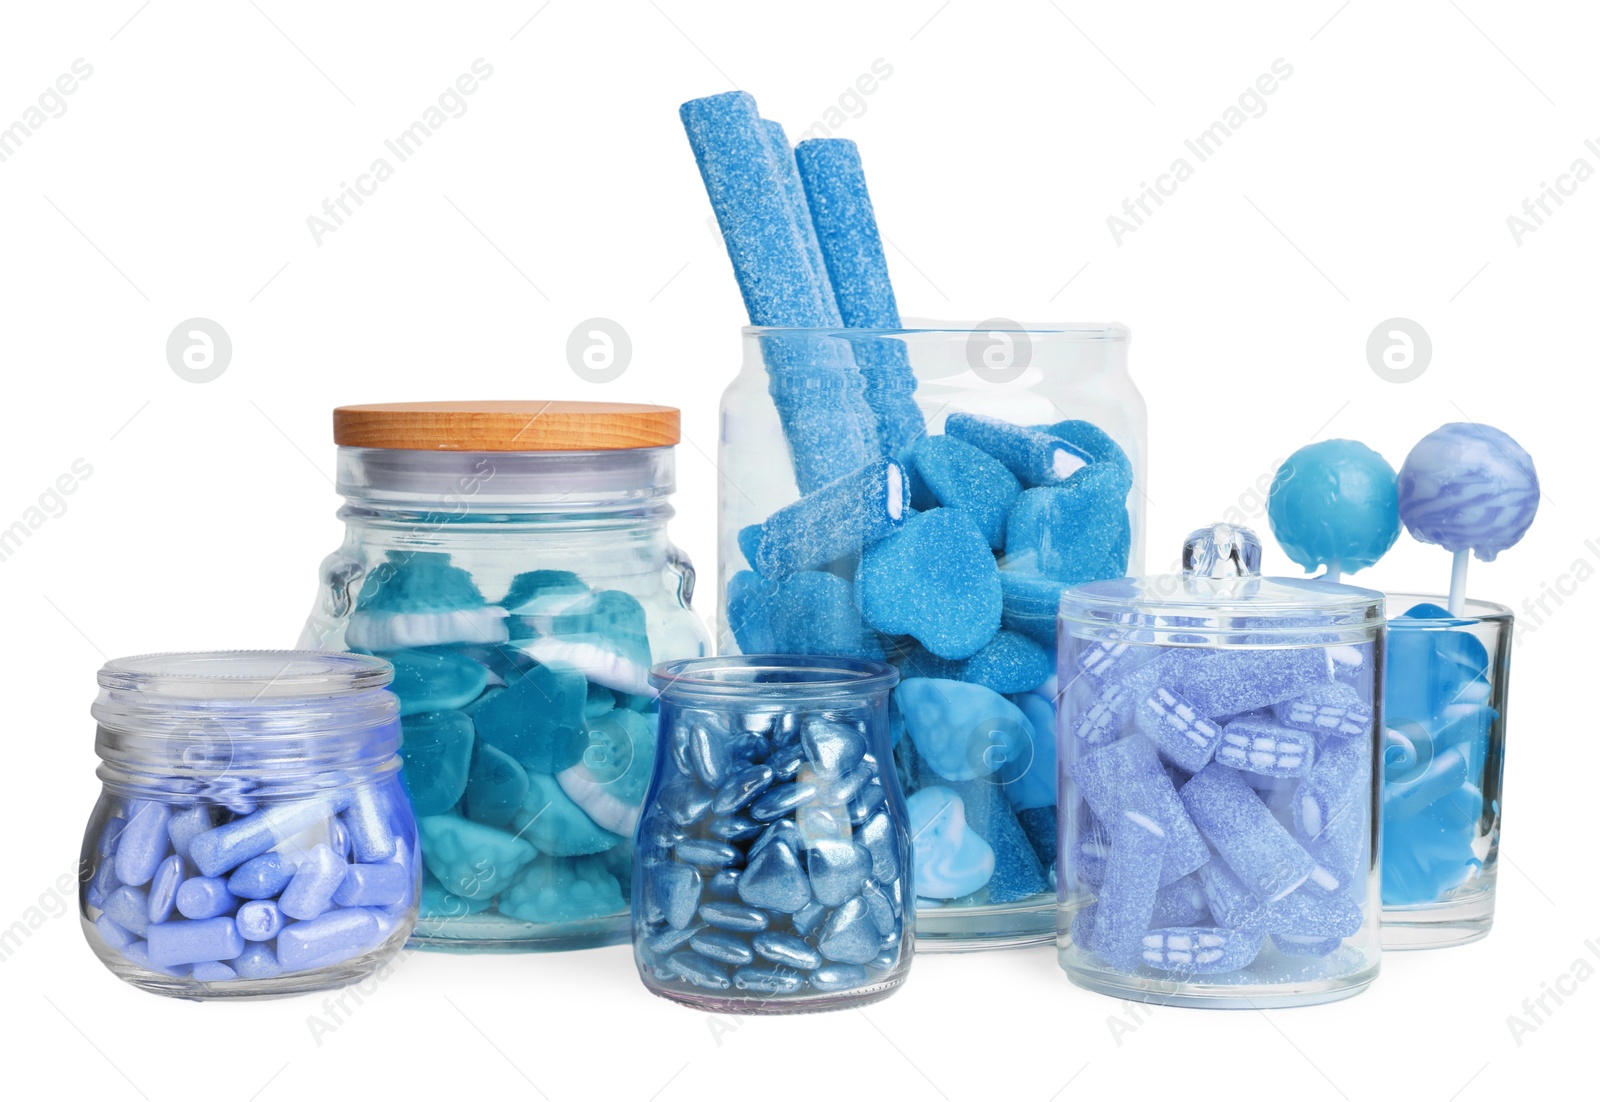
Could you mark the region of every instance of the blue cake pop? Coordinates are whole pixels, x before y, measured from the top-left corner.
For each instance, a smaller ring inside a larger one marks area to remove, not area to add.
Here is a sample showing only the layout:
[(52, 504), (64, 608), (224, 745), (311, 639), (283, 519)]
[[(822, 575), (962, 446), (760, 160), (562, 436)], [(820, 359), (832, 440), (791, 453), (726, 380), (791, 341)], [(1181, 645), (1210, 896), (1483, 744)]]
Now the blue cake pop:
[(1268, 514), (1273, 533), (1290, 558), (1309, 572), (1326, 565), (1330, 577), (1371, 566), (1396, 542), (1400, 525), (1396, 473), (1380, 454), (1356, 441), (1337, 439), (1310, 444), (1295, 451), (1277, 470), (1269, 492)]
[(1399, 475), (1399, 512), (1409, 533), (1422, 542), (1438, 544), (1455, 553), (1472, 550), (1481, 561), (1492, 561), (1502, 551), (1519, 541), (1532, 523), (1541, 497), (1533, 460), (1521, 446), (1505, 432), (1484, 424), (1462, 422), (1445, 424), (1425, 437), (1410, 450)]

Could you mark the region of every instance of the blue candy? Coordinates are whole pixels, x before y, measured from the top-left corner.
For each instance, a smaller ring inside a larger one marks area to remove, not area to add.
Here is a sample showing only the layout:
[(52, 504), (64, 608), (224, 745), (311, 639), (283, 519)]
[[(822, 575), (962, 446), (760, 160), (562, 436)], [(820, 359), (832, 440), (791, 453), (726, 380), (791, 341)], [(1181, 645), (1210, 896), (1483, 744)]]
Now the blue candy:
[(1140, 731), (1154, 743), (1170, 761), (1189, 772), (1196, 772), (1211, 760), (1223, 738), (1223, 729), (1217, 724), (1199, 715), (1188, 701), (1181, 696), (1158, 686), (1135, 711)]
[(996, 418), (954, 411), (946, 420), (945, 433), (980, 449), (999, 461), (1026, 487), (1054, 486), (1063, 483), (1089, 463), (1089, 457), (1066, 440)]
[(1125, 451), (1103, 430), (1089, 421), (1081, 420), (1065, 420), (1049, 425), (1034, 426), (1035, 431), (1059, 438), (1064, 441), (1074, 450), (1088, 459), (1091, 464), (1108, 464), (1116, 468), (1131, 490), (1133, 479), (1132, 465)]
[(469, 899), (488, 899), (499, 893), (536, 854), (534, 847), (523, 838), (451, 815), (424, 816), (418, 820), (425, 864), (448, 892)]
[(1139, 959), (1159, 888), (1166, 845), (1165, 832), (1152, 819), (1136, 813), (1130, 816), (1125, 812), (1111, 829), (1111, 846), (1105, 879), (1096, 898), (1095, 917), (1089, 943), (1098, 956), (1114, 967), (1127, 969)]
[(1365, 791), (1370, 779), (1370, 751), (1362, 740), (1341, 740), (1318, 754), (1315, 764), (1297, 789), (1292, 804), (1295, 827), (1306, 839), (1315, 839), (1347, 814), (1361, 814), (1365, 804)]
[(147, 892), (139, 888), (125, 885), (115, 889), (106, 897), (101, 912), (119, 926), (140, 937), (145, 937), (151, 925), (149, 917), (149, 905)]
[(276, 897), (291, 880), (297, 867), (284, 853), (273, 851), (246, 861), (233, 872), (226, 885), (230, 893), (243, 899), (260, 900)]
[(783, 192), (790, 216), (800, 236), (811, 278), (821, 288), (826, 326), (840, 326), (841, 319), (827, 265), (824, 258), (797, 160), (797, 151), (791, 148), (781, 124), (763, 118), (762, 125), (766, 135), (771, 163)]
[[(588, 688), (583, 676), (571, 670), (549, 666), (537, 666), (481, 707), (471, 721), (479, 738), (523, 764), (527, 771), (554, 774), (578, 762), (587, 746), (584, 713)], [(467, 780), (463, 772), (462, 791)]]
[(382, 939), (381, 926), (374, 912), (360, 908), (342, 908), (326, 912), (308, 921), (290, 923), (283, 928), (276, 941), (278, 958), (282, 967), (290, 971), (322, 967), (348, 959), (376, 946)]
[[(969, 828), (987, 843), (994, 855), (994, 871), (987, 884), (987, 902), (1002, 904), (1029, 898), (1047, 890), (1048, 880), (1033, 847), (1022, 829), (1008, 800), (1004, 798), (1004, 786), (986, 781), (954, 783), (952, 788), (962, 799)], [(914, 841), (914, 849), (921, 844), (921, 838)]]
[(1371, 732), (1373, 709), (1354, 688), (1341, 682), (1336, 682), (1309, 691), (1303, 696), (1273, 704), (1273, 715), (1281, 725), (1315, 734), (1323, 742), (1338, 739), (1366, 738)]
[[(150, 926), (147, 944), (147, 951), (151, 962), (156, 966), (170, 967), (210, 961), (231, 960), (244, 952), (245, 944), (231, 917), (214, 917), (197, 921), (175, 920)], [(286, 967), (296, 967), (286, 962)]]
[[(882, 658), (882, 650), (874, 633), (866, 626), (854, 601), (852, 582), (829, 572), (802, 571), (777, 582), (751, 582), (766, 587), (757, 605), (736, 605), (733, 593), (738, 577), (730, 583), (729, 615), (742, 651), (748, 653), (813, 654)], [(734, 616), (760, 618), (756, 622), (735, 620)]]
[(1396, 542), (1400, 523), (1395, 470), (1379, 454), (1357, 441), (1337, 439), (1316, 442), (1298, 449), (1278, 468), (1269, 491), (1268, 514), (1273, 533), (1290, 558), (1309, 572), (1325, 565), (1335, 572), (1354, 572), (1373, 565)]
[(279, 898), (279, 907), (287, 917), (304, 920), (315, 918), (330, 907), (335, 893), (344, 879), (348, 866), (342, 857), (325, 844), (318, 844), (312, 848)]
[(164, 803), (148, 801), (136, 801), (130, 805), (128, 822), (118, 837), (114, 858), (117, 877), (123, 885), (141, 886), (149, 882), (167, 855), (169, 842), (168, 827), (172, 812)]
[(404, 763), (402, 778), (416, 816), (439, 815), (453, 808), (466, 790), (472, 756), (474, 733), (474, 721), (457, 711), (435, 711), (407, 715), (402, 722), (403, 730), (401, 752)]
[(235, 917), (236, 928), (246, 941), (255, 942), (269, 941), (276, 937), (284, 925), (284, 915), (276, 903), (271, 900), (252, 900), (240, 906)]
[(215, 812), (210, 804), (197, 804), (192, 807), (174, 814), (169, 821), (167, 829), (174, 854), (186, 860), (189, 855), (189, 845), (195, 837), (215, 826)]
[(1126, 572), (1131, 546), (1131, 532), (1126, 503), (1127, 490), (1120, 471), (1110, 464), (1095, 464), (1084, 468), (1061, 484), (1028, 489), (1019, 496), (1007, 519), (1005, 546), (1007, 569), (1037, 572), (1064, 584), (1074, 584), (1122, 576)]
[(393, 862), (379, 864), (351, 864), (346, 868), (344, 877), (334, 895), (334, 902), (343, 907), (383, 907), (404, 903), (412, 892), (412, 879), (404, 865)]
[(474, 744), (463, 799), (463, 811), (468, 818), (493, 826), (505, 826), (512, 821), (529, 788), (528, 774), (515, 759), (484, 741)]
[(1003, 606), (1002, 622), (1005, 629), (1021, 634), (1053, 650), (1056, 645), (1056, 620), (1062, 591), (1067, 587), (1066, 583), (1045, 576), (1034, 571), (1015, 568), (1008, 564), (1000, 573)]
[(606, 868), (602, 856), (567, 858), (539, 856), (529, 863), (498, 901), (499, 911), (523, 921), (544, 924), (576, 922), (614, 914), (627, 908), (619, 882)]
[(539, 569), (517, 573), (499, 604), (517, 614), (535, 614), (563, 609), (590, 591), (576, 573), (561, 570)]
[(995, 854), (988, 844), (968, 827), (962, 799), (952, 789), (931, 785), (911, 794), (906, 800), (913, 839), (914, 883), (918, 896), (936, 899), (956, 899), (977, 891), (988, 883), (995, 870)]
[(878, 630), (897, 635), (912, 635), (933, 654), (950, 659), (969, 658), (991, 640), (999, 628), (1002, 600), (999, 573), (985, 538), (967, 513), (949, 509), (938, 509), (911, 517), (899, 530), (863, 552), (856, 576), (856, 599), (866, 621)]
[(1201, 715), (1212, 718), (1237, 715), (1299, 697), (1333, 682), (1332, 664), (1324, 649), (1309, 647), (1235, 649), (1173, 648), (1166, 657), (1167, 669), (1160, 682), (1184, 696)]
[(744, 874), (738, 881), (737, 890), (739, 897), (750, 906), (788, 913), (799, 911), (812, 901), (811, 887), (794, 848), (785, 841), (775, 841), (759, 849), (752, 849)]
[(178, 911), (188, 919), (208, 919), (235, 912), (240, 901), (227, 890), (224, 879), (211, 877), (193, 877), (183, 882), (178, 888), (175, 900)]
[(898, 529), (906, 518), (909, 493), (904, 470), (896, 461), (878, 461), (821, 487), (771, 515), (759, 528), (753, 540), (741, 535), (741, 546), (753, 544), (746, 552), (752, 566), (765, 577), (778, 579), (802, 570), (814, 569), (878, 541)]
[[(1010, 697), (1027, 719), (1032, 732), (1031, 745), (1020, 767), (1006, 770), (1005, 794), (1012, 807), (1018, 811), (1021, 824), (1038, 851), (1041, 839), (1035, 835), (1022, 811), (1053, 808), (1057, 799), (1057, 779), (1056, 712), (1051, 703), (1031, 692)], [(1047, 865), (1055, 859), (1054, 817), (1052, 813), (1048, 832), (1051, 857), (1044, 860)]]
[(327, 820), (346, 808), (352, 798), (347, 791), (338, 790), (298, 800), (275, 804), (212, 829), (195, 837), (190, 846), (191, 860), (203, 876), (219, 876), (268, 851), (284, 840)]
[(865, 901), (857, 896), (836, 908), (825, 922), (818, 937), (818, 948), (824, 957), (837, 963), (865, 965), (878, 957), (882, 938), (872, 920), (870, 911)]
[(185, 878), (185, 860), (175, 853), (162, 862), (151, 882), (147, 898), (147, 912), (149, 922), (163, 922), (169, 919), (175, 906), (179, 887)]
[(1223, 928), (1199, 926), (1152, 930), (1144, 936), (1141, 961), (1145, 966), (1158, 971), (1188, 975), (1206, 975), (1234, 971), (1251, 963), (1259, 953), (1262, 941), (1261, 935)]
[(895, 699), (906, 724), (906, 730), (921, 757), (933, 771), (946, 780), (963, 781), (989, 776), (1007, 765), (1027, 762), (1036, 735), (1026, 715), (1006, 698), (981, 685), (930, 678), (908, 678), (895, 689)]
[(1490, 425), (1450, 422), (1421, 439), (1406, 457), (1399, 474), (1398, 496), (1400, 516), (1410, 534), (1422, 542), (1437, 544), (1455, 553), (1471, 548), (1481, 561), (1489, 561), (1521, 539), (1534, 519), (1540, 499), (1539, 481), (1531, 457), (1512, 437)]
[(482, 664), (450, 651), (405, 650), (386, 655), (394, 667), (394, 678), (390, 688), (401, 698), (401, 716), (459, 708), (475, 700), (488, 684), (489, 671)]
[(230, 963), (240, 978), (249, 979), (266, 979), (276, 977), (282, 973), (282, 968), (272, 947), (257, 942), (249, 945), (236, 957)]
[(356, 608), (363, 611), (404, 613), (427, 612), (444, 612), (482, 607), (486, 603), (468, 571), (452, 565), (448, 553), (392, 550), (386, 553), (385, 561), (368, 572), (357, 597)]
[(910, 460), (920, 484), (932, 497), (932, 507), (942, 506), (967, 512), (972, 516), (992, 548), (998, 550), (1004, 547), (1007, 516), (1021, 491), (1019, 481), (1004, 465), (984, 451), (952, 435), (923, 437), (911, 451)]
[(530, 785), (522, 805), (515, 811), (511, 825), (514, 833), (527, 840), (540, 852), (561, 856), (578, 856), (609, 850), (620, 842), (620, 837), (596, 825), (563, 790), (555, 777), (538, 773), (526, 775)]

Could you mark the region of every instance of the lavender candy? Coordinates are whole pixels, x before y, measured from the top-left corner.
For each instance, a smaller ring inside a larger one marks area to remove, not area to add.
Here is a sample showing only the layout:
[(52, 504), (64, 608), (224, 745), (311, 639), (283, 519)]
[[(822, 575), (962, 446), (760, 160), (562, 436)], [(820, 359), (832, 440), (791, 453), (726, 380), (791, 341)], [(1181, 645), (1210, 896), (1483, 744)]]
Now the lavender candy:
[(1194, 824), (1249, 889), (1269, 904), (1286, 896), (1310, 877), (1317, 863), (1284, 828), (1239, 773), (1215, 761), (1194, 775), (1178, 794)]
[(228, 890), (234, 895), (244, 899), (258, 900), (276, 897), (288, 884), (293, 877), (297, 866), (282, 852), (272, 851), (246, 861), (233, 872), (227, 882)]
[(879, 540), (899, 528), (906, 516), (909, 493), (903, 468), (896, 462), (879, 460), (823, 486), (773, 514), (759, 528), (753, 540), (751, 565), (765, 577), (777, 578), (821, 566)]
[(1065, 440), (993, 417), (958, 412), (949, 414), (944, 432), (982, 450), (1001, 462), (1026, 487), (1059, 485), (1088, 464), (1089, 456)]
[(1170, 679), (1164, 678), (1162, 683), (1182, 694), (1201, 714), (1211, 718), (1232, 716), (1277, 704), (1333, 682), (1332, 664), (1324, 648), (1295, 647), (1291, 648), (1230, 649), (1176, 648), (1170, 657)]
[(149, 882), (169, 852), (170, 841), (167, 830), (172, 811), (165, 805), (154, 801), (135, 801), (129, 808), (129, 821), (118, 837), (114, 859), (118, 878), (123, 885), (141, 886)]
[(1269, 720), (1253, 717), (1243, 717), (1229, 721), (1223, 729), (1220, 743), (1215, 750), (1215, 761), (1235, 769), (1267, 777), (1279, 778), (1304, 776), (1311, 770), (1315, 751), (1314, 740), (1308, 733), (1281, 726)]
[(1313, 733), (1321, 741), (1362, 738), (1370, 734), (1374, 710), (1354, 688), (1340, 681), (1314, 689), (1303, 696), (1273, 704), (1273, 714), (1280, 725)]
[(346, 868), (344, 876), (334, 894), (333, 901), (341, 907), (375, 907), (399, 904), (406, 900), (411, 890), (411, 878), (405, 865), (396, 861), (378, 864), (351, 864)]
[(210, 877), (192, 877), (177, 887), (176, 902), (178, 911), (189, 919), (209, 919), (233, 913), (240, 901), (227, 890), (226, 882), (222, 878)]
[(1250, 964), (1259, 953), (1262, 941), (1261, 935), (1223, 928), (1202, 926), (1159, 929), (1146, 934), (1142, 941), (1141, 964), (1158, 971), (1191, 975), (1215, 974), (1237, 970)]
[(175, 853), (164, 860), (151, 881), (147, 901), (149, 922), (164, 922), (170, 918), (176, 902), (177, 893), (180, 885), (186, 877), (185, 860)]
[(1160, 883), (1170, 883), (1203, 866), (1211, 855), (1158, 759), (1152, 744), (1138, 735), (1081, 755), (1068, 768), (1072, 780), (1098, 819), (1108, 824), (1127, 811), (1137, 812), (1156, 822), (1166, 834), (1167, 846)]
[(1157, 895), (1167, 843), (1165, 833), (1153, 820), (1136, 812), (1124, 812), (1112, 830), (1112, 841), (1105, 879), (1096, 899), (1096, 913), (1089, 944), (1106, 963), (1119, 968), (1129, 968), (1139, 959)]
[(191, 859), (203, 875), (218, 876), (271, 849), (280, 842), (329, 818), (348, 807), (351, 797), (349, 792), (340, 790), (317, 795), (306, 799), (273, 805), (199, 835), (190, 844)]
[(387, 811), (381, 804), (376, 786), (364, 785), (355, 789), (351, 796), (350, 805), (343, 814), (343, 821), (351, 843), (351, 853), (356, 861), (364, 863), (375, 863), (388, 860), (395, 855), (397, 844)]
[(325, 912), (307, 921), (294, 922), (284, 926), (277, 939), (277, 955), (281, 967), (289, 972), (327, 966), (356, 956), (375, 947), (382, 938), (379, 920), (371, 911), (361, 908), (343, 908)]
[(117, 887), (106, 897), (102, 910), (104, 916), (135, 935), (145, 937), (150, 926), (147, 892), (142, 889), (130, 886)]
[(148, 955), (154, 965), (173, 966), (232, 959), (244, 951), (245, 943), (231, 917), (216, 917), (197, 921), (176, 920), (151, 926), (148, 938)]
[(1153, 742), (1170, 761), (1189, 772), (1195, 772), (1207, 765), (1223, 738), (1223, 729), (1212, 721), (1199, 715), (1187, 700), (1165, 688), (1157, 687), (1143, 702), (1136, 712), (1140, 731)]
[(249, 979), (267, 979), (276, 977), (282, 973), (282, 968), (272, 947), (261, 943), (252, 943), (230, 962), (240, 978)]
[(215, 824), (215, 814), (212, 806), (208, 804), (199, 804), (174, 814), (169, 821), (167, 828), (173, 851), (177, 855), (185, 859), (189, 858), (189, 847), (193, 839), (200, 834), (212, 829)]
[(95, 926), (102, 941), (111, 948), (126, 955), (128, 948), (139, 940), (139, 935), (114, 921), (109, 915), (102, 913), (95, 921)]
[(228, 964), (218, 961), (209, 961), (196, 964), (191, 972), (191, 977), (195, 980), (201, 982), (222, 982), (238, 979), (238, 973)]
[(283, 913), (273, 900), (252, 900), (240, 906), (235, 916), (236, 927), (244, 939), (251, 942), (262, 942), (271, 940), (276, 937), (283, 927), (285, 921)]
[(328, 909), (345, 876), (348, 866), (329, 846), (320, 843), (311, 850), (279, 897), (279, 906), (287, 917), (303, 920), (313, 919)]

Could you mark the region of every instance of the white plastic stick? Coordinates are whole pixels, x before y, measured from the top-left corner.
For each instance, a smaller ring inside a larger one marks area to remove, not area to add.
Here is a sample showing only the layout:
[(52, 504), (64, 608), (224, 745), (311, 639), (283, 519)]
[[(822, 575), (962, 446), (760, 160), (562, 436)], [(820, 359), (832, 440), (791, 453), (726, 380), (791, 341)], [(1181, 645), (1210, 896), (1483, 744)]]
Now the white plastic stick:
[(1460, 617), (1464, 615), (1466, 594), (1465, 595), (1466, 580), (1469, 558), (1469, 551), (1464, 549), (1454, 553), (1452, 567), (1450, 588), (1448, 600), (1448, 610), (1452, 617)]

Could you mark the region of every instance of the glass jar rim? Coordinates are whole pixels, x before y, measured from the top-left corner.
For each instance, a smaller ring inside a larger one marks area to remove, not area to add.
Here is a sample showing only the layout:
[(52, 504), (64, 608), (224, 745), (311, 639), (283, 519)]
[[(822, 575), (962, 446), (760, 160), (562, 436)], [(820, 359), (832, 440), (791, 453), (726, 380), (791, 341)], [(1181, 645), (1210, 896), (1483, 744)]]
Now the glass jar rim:
[(760, 696), (769, 701), (775, 696), (809, 699), (820, 697), (864, 695), (893, 688), (900, 678), (896, 668), (880, 661), (842, 656), (758, 654), (691, 658), (659, 663), (652, 668), (648, 681), (663, 695)]
[(882, 328), (743, 326), (741, 332), (750, 337), (807, 335), (815, 338), (828, 337), (856, 341), (880, 337), (943, 336), (967, 339), (977, 334), (1010, 333), (1057, 336), (1077, 343), (1126, 342), (1132, 337), (1128, 326), (1115, 322), (1050, 322), (1034, 323), (1005, 318), (993, 318), (966, 322), (958, 320), (905, 318), (900, 328)]
[(1508, 623), (1514, 620), (1513, 609), (1496, 602), (1471, 598), (1465, 599), (1463, 615), (1431, 618), (1405, 616), (1405, 611), (1418, 604), (1431, 604), (1447, 609), (1448, 599), (1447, 595), (1392, 591), (1386, 593), (1388, 612), (1388, 630), (1435, 630), (1457, 628), (1476, 623)]
[(296, 700), (342, 696), (385, 688), (393, 681), (393, 665), (379, 657), (351, 653), (298, 650), (242, 649), (238, 650), (158, 652), (109, 660), (97, 673), (98, 684), (105, 690), (136, 693), (153, 702), (168, 698), (175, 703), (203, 701), (240, 705), (292, 698)]

